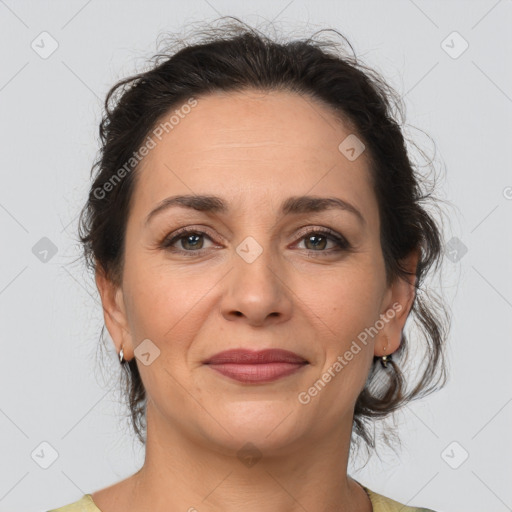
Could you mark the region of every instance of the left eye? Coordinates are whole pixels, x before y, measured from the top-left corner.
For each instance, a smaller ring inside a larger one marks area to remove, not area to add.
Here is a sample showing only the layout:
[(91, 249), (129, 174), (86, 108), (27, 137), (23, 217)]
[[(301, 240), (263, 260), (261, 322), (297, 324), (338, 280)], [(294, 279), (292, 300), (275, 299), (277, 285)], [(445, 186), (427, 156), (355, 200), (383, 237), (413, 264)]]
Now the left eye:
[[(341, 246), (340, 240), (332, 236), (328, 236), (323, 232), (311, 232), (304, 236), (299, 240), (303, 241), (306, 245), (311, 242), (313, 249), (311, 249), (306, 246), (306, 249), (309, 250), (325, 249), (327, 244), (329, 240), (334, 242), (334, 246)], [(320, 242), (313, 242), (313, 239), (320, 240)]]
[[(312, 248), (305, 247), (309, 252), (323, 252), (328, 253), (350, 248), (349, 243), (342, 237), (335, 234), (330, 231), (316, 230), (303, 234), (299, 240), (307, 244), (312, 244)], [(162, 243), (162, 247), (174, 252), (189, 253), (194, 253), (204, 249), (204, 242), (200, 240), (205, 237), (211, 241), (211, 237), (206, 232), (195, 230), (183, 230), (174, 236), (166, 238)], [(325, 250), (328, 241), (332, 241), (335, 247), (330, 250)], [(177, 242), (181, 242), (181, 248), (173, 247)], [(316, 243), (314, 240), (320, 240)]]

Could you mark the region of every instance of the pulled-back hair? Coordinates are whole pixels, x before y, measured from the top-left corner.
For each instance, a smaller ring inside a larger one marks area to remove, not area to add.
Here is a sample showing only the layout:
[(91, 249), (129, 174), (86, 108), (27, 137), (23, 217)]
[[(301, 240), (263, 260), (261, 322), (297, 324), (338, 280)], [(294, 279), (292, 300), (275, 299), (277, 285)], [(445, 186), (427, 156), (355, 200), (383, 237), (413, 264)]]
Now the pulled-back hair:
[[(107, 186), (132, 157), (163, 116), (191, 98), (218, 91), (233, 92), (253, 89), (267, 91), (288, 91), (307, 96), (327, 106), (365, 144), (373, 190), (377, 198), (381, 227), (380, 238), (388, 285), (398, 279), (406, 279), (410, 275), (402, 265), (404, 259), (415, 250), (420, 251), (415, 284), (416, 292), (410, 315), (416, 326), (412, 350), (404, 328), (400, 346), (385, 370), (375, 356), (365, 386), (355, 403), (353, 433), (369, 447), (375, 448), (375, 438), (369, 429), (374, 420), (384, 418), (413, 400), (422, 397), (443, 386), (447, 377), (444, 349), (449, 323), (448, 309), (438, 295), (422, 288), (426, 275), (439, 268), (442, 246), (440, 228), (425, 207), (427, 200), (432, 201), (432, 191), (423, 190), (425, 179), (418, 173), (408, 154), (402, 129), (404, 108), (402, 99), (375, 71), (359, 62), (350, 44), (336, 29), (321, 30), (308, 39), (280, 41), (248, 26), (236, 18), (228, 17), (219, 25), (194, 32), (188, 42), (178, 39), (154, 56), (149, 69), (119, 82), (110, 89), (105, 100), (105, 111), (99, 129), (101, 144), (100, 154), (91, 171), (94, 176), (87, 203), (81, 212), (79, 230), (86, 263), (94, 271), (101, 270), (114, 284), (121, 285), (126, 226), (136, 182), (137, 165), (115, 186)], [(126, 390), (132, 426), (140, 441), (145, 444), (146, 423), (145, 417), (146, 393), (134, 357), (122, 365), (123, 384)], [(423, 345), (425, 366), (420, 370), (416, 365), (409, 376), (406, 371), (410, 353), (418, 354)], [(319, 32), (339, 35), (352, 49), (352, 57), (340, 44), (328, 40), (320, 41), (313, 39)], [(108, 194), (98, 192), (108, 189)]]

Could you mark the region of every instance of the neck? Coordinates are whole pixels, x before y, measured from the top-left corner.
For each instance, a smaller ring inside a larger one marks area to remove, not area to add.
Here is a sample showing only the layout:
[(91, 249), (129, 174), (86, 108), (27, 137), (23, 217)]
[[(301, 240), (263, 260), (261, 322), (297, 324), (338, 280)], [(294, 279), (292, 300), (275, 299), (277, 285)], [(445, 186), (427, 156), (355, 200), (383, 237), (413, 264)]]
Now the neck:
[(235, 512), (242, 509), (246, 512), (301, 512), (305, 510), (346, 512), (351, 511), (372, 512), (371, 502), (365, 492), (347, 473), (352, 418), (347, 418), (331, 432), (324, 432), (318, 438), (297, 441), (288, 445), (270, 448), (270, 442), (260, 449), (253, 447), (239, 452), (246, 442), (234, 443), (241, 448), (232, 450), (219, 446), (213, 447), (210, 441), (198, 434), (194, 437), (187, 425), (169, 425), (152, 406), (149, 400), (147, 410), (147, 437), (145, 461), (141, 470), (127, 480), (124, 488), (127, 510), (149, 509), (155, 512), (177, 510), (206, 512), (211, 511)]

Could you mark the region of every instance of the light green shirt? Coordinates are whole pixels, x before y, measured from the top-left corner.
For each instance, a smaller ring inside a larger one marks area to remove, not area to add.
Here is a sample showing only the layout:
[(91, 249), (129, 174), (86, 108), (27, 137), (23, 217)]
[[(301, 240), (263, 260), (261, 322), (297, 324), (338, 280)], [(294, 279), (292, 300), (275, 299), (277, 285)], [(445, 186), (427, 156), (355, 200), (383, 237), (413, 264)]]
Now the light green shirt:
[[(373, 507), (373, 512), (435, 512), (430, 509), (406, 506), (385, 496), (378, 494), (370, 490), (362, 484), (360, 484), (368, 494)], [(77, 501), (59, 508), (51, 510), (47, 512), (102, 512), (95, 504), (90, 494), (85, 494)]]

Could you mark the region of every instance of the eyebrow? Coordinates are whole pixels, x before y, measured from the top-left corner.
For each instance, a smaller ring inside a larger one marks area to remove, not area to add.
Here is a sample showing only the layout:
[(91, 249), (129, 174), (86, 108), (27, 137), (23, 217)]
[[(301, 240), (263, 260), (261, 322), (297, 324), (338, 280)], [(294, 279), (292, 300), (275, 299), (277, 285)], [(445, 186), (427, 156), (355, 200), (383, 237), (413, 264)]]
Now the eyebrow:
[[(293, 214), (300, 214), (323, 211), (333, 209), (340, 209), (354, 214), (363, 225), (366, 225), (366, 220), (358, 209), (348, 202), (336, 197), (294, 196), (283, 201), (280, 214), (283, 216)], [(230, 211), (228, 205), (221, 197), (210, 195), (175, 195), (167, 198), (161, 201), (146, 217), (145, 226), (158, 214), (172, 207), (181, 207), (203, 212), (218, 213), (226, 214)]]

